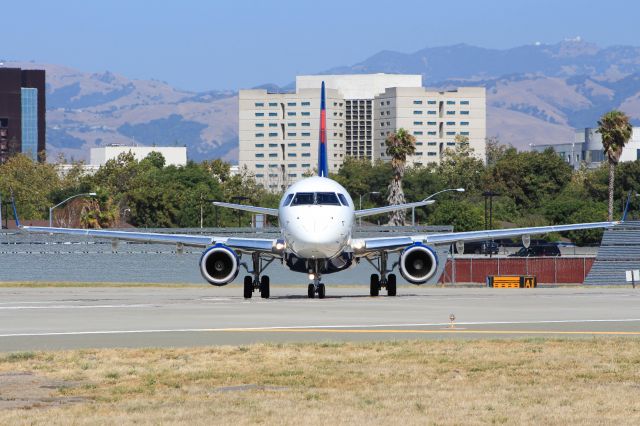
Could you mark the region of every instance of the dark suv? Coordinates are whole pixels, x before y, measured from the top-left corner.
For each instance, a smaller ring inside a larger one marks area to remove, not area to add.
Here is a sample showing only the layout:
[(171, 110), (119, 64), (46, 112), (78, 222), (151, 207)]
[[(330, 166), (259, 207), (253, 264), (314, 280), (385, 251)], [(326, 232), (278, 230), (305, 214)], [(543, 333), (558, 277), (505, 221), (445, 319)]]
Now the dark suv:
[(554, 257), (561, 256), (561, 254), (557, 244), (545, 244), (541, 245), (534, 245), (527, 248), (521, 246), (520, 250), (515, 253), (508, 255), (511, 257)]
[[(465, 242), (464, 247), (464, 253), (483, 254), (498, 254), (499, 249), (499, 245), (494, 241), (487, 240), (485, 241), (477, 241)], [(458, 251), (456, 250), (454, 245), (454, 250)]]

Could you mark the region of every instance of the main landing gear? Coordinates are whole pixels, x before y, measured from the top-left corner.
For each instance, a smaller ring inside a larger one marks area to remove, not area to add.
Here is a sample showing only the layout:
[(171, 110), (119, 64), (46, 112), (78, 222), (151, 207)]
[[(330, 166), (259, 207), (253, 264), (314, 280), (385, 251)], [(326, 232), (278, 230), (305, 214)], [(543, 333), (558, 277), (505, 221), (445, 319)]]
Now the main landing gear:
[(379, 296), (380, 291), (383, 287), (386, 288), (388, 296), (396, 296), (397, 292), (397, 279), (395, 274), (386, 274), (392, 270), (387, 269), (388, 256), (386, 252), (381, 252), (377, 260), (377, 264), (367, 258), (365, 258), (380, 274), (371, 274), (370, 279), (370, 296), (375, 297)]
[(248, 299), (252, 298), (253, 292), (257, 290), (260, 292), (262, 298), (266, 299), (270, 297), (270, 279), (268, 275), (260, 275), (274, 259), (274, 257), (263, 263), (263, 260), (258, 253), (252, 253), (252, 261), (253, 267), (251, 271), (247, 270), (251, 275), (246, 275), (244, 278), (244, 298)]

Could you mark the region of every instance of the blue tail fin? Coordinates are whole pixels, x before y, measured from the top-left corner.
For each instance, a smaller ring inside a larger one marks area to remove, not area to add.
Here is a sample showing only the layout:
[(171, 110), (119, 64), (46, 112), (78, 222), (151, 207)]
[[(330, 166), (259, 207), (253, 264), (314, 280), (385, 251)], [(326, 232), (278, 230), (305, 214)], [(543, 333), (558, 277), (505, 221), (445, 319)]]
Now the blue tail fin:
[(328, 167), (327, 144), (326, 117), (325, 84), (323, 80), (321, 87), (321, 105), (320, 118), (319, 141), (318, 170), (318, 175), (321, 177), (328, 177)]
[(11, 190), (11, 200), (13, 213), (16, 225), (17, 228), (21, 228), (21, 226), (17, 212), (14, 196), (12, 188)]

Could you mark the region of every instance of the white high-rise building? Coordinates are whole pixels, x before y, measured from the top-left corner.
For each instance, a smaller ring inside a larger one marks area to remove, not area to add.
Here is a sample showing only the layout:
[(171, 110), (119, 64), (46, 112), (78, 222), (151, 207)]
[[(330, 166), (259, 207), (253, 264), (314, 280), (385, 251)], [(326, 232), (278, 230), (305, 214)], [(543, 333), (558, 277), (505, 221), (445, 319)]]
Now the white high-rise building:
[[(423, 89), (421, 75), (364, 74), (360, 75), (329, 75), (297, 76), (295, 93), (269, 93), (265, 90), (241, 90), (239, 94), (239, 166), (255, 174), (257, 181), (274, 191), (279, 191), (308, 174), (315, 174), (317, 166), (319, 129), (320, 87), (323, 80), (326, 86), (327, 132), (329, 171), (336, 172), (347, 156), (373, 160), (380, 159), (386, 160), (384, 142), (386, 135), (402, 127), (414, 134), (418, 142), (417, 154), (409, 161), (417, 163), (438, 162), (443, 150), (454, 142), (454, 133), (469, 137), (469, 143), (484, 160), (485, 118), (485, 88), (463, 88), (448, 92), (434, 92)], [(435, 156), (421, 146), (430, 147), (435, 141), (437, 149)], [(418, 110), (422, 111), (422, 124), (418, 124)], [(433, 125), (437, 130), (437, 134), (431, 135)]]

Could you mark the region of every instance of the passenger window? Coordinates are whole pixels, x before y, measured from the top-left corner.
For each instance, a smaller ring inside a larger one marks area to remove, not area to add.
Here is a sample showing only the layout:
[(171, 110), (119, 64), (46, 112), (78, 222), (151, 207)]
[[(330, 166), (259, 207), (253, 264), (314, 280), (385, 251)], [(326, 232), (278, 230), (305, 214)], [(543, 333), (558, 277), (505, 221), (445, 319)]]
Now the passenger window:
[(282, 202), (282, 206), (288, 206), (290, 203), (294, 195), (295, 194), (288, 194), (284, 201)]
[(310, 205), (314, 204), (314, 194), (312, 193), (296, 193), (294, 198), (293, 199), (292, 206), (299, 205)]
[(349, 206), (348, 202), (346, 198), (343, 194), (339, 193), (338, 192), (338, 197), (343, 206)]
[(335, 193), (329, 193), (319, 192), (321, 193), (316, 193), (316, 204), (321, 205), (340, 205), (338, 198)]

